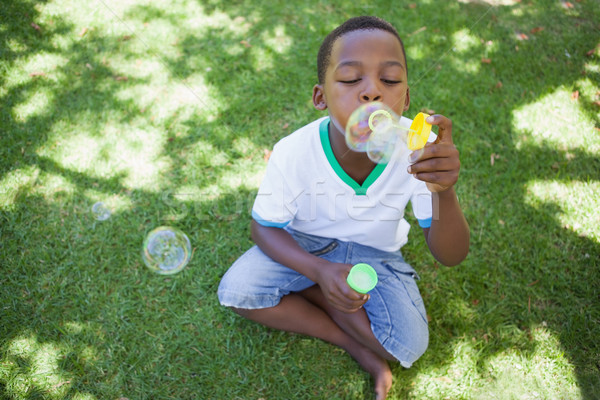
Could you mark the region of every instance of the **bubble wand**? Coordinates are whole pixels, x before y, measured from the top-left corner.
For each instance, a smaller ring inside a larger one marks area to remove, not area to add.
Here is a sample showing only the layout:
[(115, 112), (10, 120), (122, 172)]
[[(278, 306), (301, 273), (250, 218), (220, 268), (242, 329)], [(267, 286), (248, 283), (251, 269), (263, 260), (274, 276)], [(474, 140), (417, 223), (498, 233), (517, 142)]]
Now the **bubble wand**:
[(424, 120), (430, 115), (419, 112), (412, 122), (410, 128), (400, 125), (400, 118), (391, 108), (380, 102), (371, 102), (358, 107), (349, 118), (346, 128), (345, 139), (349, 148), (358, 152), (365, 152), (372, 161), (378, 164), (388, 163), (391, 159), (396, 158), (409, 150), (413, 151), (423, 148), (427, 142), (432, 126)]

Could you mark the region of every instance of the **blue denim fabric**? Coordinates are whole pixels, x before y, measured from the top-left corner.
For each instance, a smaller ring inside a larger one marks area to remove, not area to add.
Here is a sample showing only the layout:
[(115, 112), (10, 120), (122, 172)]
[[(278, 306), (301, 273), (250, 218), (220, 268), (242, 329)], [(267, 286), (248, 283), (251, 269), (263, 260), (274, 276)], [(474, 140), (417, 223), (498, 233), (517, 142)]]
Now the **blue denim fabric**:
[[(355, 264), (362, 262), (370, 264), (378, 273), (378, 284), (370, 293), (370, 298), (364, 306), (370, 321), (373, 333), (386, 350), (396, 358), (404, 367), (409, 368), (425, 351), (428, 345), (429, 334), (426, 312), (416, 281), (419, 277), (413, 268), (404, 261), (400, 252), (390, 253), (359, 244), (314, 236), (290, 230), (290, 232), (301, 247), (315, 255), (332, 262)], [(258, 247), (254, 246), (238, 259), (225, 274), (219, 286), (218, 295), (221, 305), (245, 309), (269, 308), (277, 305), (282, 297), (290, 293), (301, 291), (316, 284), (303, 275), (274, 261), (264, 254)]]

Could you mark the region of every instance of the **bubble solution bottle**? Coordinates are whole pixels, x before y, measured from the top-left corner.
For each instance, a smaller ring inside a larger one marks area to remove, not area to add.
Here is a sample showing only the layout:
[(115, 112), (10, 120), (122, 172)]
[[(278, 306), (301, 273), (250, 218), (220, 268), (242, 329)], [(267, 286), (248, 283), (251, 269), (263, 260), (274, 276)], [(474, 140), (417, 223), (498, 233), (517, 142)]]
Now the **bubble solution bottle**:
[(347, 282), (349, 286), (357, 292), (365, 294), (371, 290), (377, 285), (378, 279), (376, 271), (368, 264), (364, 263), (360, 263), (353, 266), (347, 278)]

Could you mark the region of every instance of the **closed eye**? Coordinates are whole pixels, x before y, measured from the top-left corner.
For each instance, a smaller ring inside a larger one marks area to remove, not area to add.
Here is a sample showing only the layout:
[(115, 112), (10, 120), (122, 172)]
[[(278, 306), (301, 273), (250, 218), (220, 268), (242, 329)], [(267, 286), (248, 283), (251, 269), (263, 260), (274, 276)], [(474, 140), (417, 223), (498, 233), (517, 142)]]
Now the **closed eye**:
[(359, 77), (358, 79), (350, 80), (341, 80), (338, 82), (345, 84), (353, 84), (357, 83), (361, 80)]
[(383, 82), (388, 85), (395, 85), (400, 83), (403, 81), (396, 80), (382, 79), (382, 83)]

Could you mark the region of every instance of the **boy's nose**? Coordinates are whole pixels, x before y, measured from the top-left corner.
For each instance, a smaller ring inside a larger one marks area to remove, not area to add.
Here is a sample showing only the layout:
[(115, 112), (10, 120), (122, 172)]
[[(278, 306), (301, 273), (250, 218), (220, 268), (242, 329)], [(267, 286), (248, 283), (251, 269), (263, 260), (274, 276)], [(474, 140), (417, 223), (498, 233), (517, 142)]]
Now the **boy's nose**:
[(381, 101), (382, 94), (377, 85), (376, 82), (371, 81), (367, 81), (365, 86), (363, 90), (360, 95), (362, 101), (366, 102), (377, 101)]

